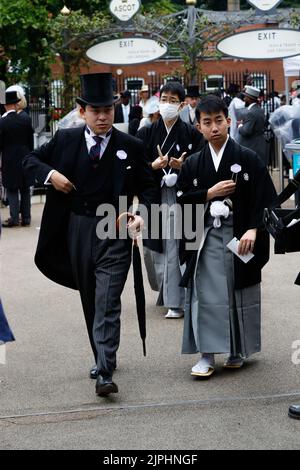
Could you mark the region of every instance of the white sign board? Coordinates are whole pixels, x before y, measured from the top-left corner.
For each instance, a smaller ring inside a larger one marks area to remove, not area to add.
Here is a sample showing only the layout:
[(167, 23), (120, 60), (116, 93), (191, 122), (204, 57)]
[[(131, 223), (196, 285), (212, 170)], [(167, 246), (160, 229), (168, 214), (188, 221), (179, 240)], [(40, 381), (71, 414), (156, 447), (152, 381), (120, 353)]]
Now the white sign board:
[(266, 29), (258, 29), (235, 34), (220, 41), (217, 45), (217, 49), (224, 54), (234, 57), (246, 59), (264, 59), (262, 60), (290, 57), (300, 54), (300, 31), (291, 29), (274, 29), (268, 28)]
[(299, 55), (297, 56), (296, 56), (289, 58), (283, 60), (284, 73), (285, 77), (292, 76), (300, 76), (300, 55)]
[(164, 55), (167, 51), (167, 47), (151, 39), (145, 38), (127, 37), (125, 38), (112, 40), (100, 43), (88, 49), (86, 53), (89, 58), (96, 62), (114, 65), (126, 65), (149, 62), (154, 60)]
[(247, 0), (250, 5), (253, 6), (259, 10), (264, 11), (264, 12), (267, 11), (271, 10), (279, 5), (282, 1), (283, 0)]
[(140, 0), (112, 0), (110, 3), (110, 9), (111, 13), (115, 16), (121, 21), (126, 22), (130, 20), (138, 11), (140, 7)]

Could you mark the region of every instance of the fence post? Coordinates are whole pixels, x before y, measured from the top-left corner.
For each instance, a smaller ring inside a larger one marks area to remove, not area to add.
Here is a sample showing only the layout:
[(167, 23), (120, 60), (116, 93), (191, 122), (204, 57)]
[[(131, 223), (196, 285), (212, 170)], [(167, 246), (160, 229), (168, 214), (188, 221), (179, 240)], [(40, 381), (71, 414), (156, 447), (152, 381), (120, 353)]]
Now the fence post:
[(283, 165), (282, 150), (282, 146), (280, 141), (275, 135), (275, 166), (274, 171), (279, 170), (279, 191), (281, 192), (284, 188), (284, 184)]

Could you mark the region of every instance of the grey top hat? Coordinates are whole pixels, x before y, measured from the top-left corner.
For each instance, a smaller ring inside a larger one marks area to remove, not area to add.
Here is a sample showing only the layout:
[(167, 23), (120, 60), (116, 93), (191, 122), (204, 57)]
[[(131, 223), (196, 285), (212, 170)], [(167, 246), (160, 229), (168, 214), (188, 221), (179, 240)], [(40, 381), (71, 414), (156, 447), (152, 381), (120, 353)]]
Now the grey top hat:
[(91, 74), (85, 74), (80, 76), (81, 84), (81, 96), (76, 99), (77, 103), (84, 106), (89, 105), (96, 107), (103, 106), (110, 106), (116, 102), (118, 98), (114, 95), (113, 88), (113, 78), (111, 73), (95, 73)]
[(6, 105), (10, 104), (14, 104), (20, 102), (18, 101), (22, 101), (21, 100), (18, 96), (16, 91), (7, 91), (5, 94), (5, 103)]
[(257, 100), (259, 96), (260, 92), (261, 91), (257, 88), (253, 86), (247, 85), (245, 88), (244, 95), (249, 97), (254, 100)]

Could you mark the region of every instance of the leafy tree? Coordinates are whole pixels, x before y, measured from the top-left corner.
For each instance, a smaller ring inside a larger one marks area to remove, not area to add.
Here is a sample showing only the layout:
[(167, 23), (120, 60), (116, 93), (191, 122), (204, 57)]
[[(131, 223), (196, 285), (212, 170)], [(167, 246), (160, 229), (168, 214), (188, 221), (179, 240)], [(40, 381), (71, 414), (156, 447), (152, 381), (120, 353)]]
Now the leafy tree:
[(70, 11), (69, 15), (58, 14), (51, 22), (51, 30), (50, 37), (52, 51), (60, 55), (63, 68), (63, 74), (62, 78), (64, 83), (64, 107), (67, 111), (73, 108), (73, 99), (74, 91), (78, 86), (78, 79), (81, 67), (87, 64), (87, 58), (85, 54), (86, 50), (91, 46), (92, 39), (96, 38), (100, 35), (102, 30), (109, 28), (111, 18), (106, 14), (98, 11), (91, 16), (84, 15), (82, 10)]
[[(47, 73), (50, 56), (47, 46), (48, 12), (41, 2), (30, 0), (1, 0), (0, 5), (0, 44), (2, 48), (2, 53), (0, 57), (0, 66), (3, 76), (1, 78), (9, 83), (9, 79), (14, 80), (16, 76), (23, 78), (30, 75), (32, 80), (43, 77)], [(11, 73), (7, 74), (9, 65)]]

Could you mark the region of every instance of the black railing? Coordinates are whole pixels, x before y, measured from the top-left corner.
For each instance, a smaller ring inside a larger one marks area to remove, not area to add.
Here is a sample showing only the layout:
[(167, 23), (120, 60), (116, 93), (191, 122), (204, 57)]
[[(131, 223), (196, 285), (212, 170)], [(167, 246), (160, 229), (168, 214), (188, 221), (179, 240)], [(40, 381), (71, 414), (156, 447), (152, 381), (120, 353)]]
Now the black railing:
[[(26, 91), (29, 111), (31, 116), (34, 128), (39, 132), (43, 129), (53, 134), (57, 128), (58, 121), (69, 111), (64, 103), (64, 89), (61, 81), (55, 81), (51, 83), (45, 83), (40, 86), (36, 86), (28, 87)], [(264, 107), (267, 117), (274, 109), (274, 84), (269, 71), (250, 71), (246, 70), (239, 72), (227, 72), (221, 75), (199, 75), (197, 81), (200, 90), (202, 94), (218, 91), (221, 93), (228, 90), (230, 95), (231, 84), (235, 84), (242, 91), (246, 84), (251, 84), (261, 89), (262, 99), (262, 106)], [(141, 77), (122, 74), (114, 77), (115, 88), (116, 94), (127, 89), (131, 92), (133, 105), (138, 104), (139, 100), (139, 92), (142, 86), (147, 84), (149, 87), (150, 96), (156, 92), (168, 79), (178, 79), (185, 86), (189, 85), (187, 84), (184, 76), (163, 75), (152, 72), (147, 79)], [(78, 94), (78, 90), (73, 89), (71, 95), (71, 103), (75, 107)]]

